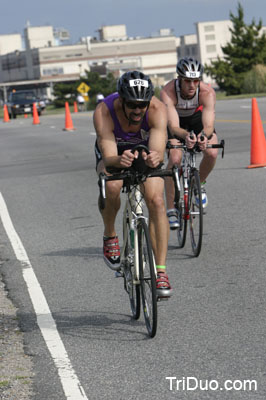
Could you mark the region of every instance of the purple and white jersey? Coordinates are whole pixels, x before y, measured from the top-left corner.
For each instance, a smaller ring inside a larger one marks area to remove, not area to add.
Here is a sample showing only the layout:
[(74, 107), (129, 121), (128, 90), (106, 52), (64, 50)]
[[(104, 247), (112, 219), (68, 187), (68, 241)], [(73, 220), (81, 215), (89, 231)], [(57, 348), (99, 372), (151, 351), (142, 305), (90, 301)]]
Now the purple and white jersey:
[(146, 112), (141, 124), (139, 131), (135, 132), (124, 132), (122, 129), (114, 109), (114, 100), (118, 98), (119, 94), (116, 92), (106, 97), (103, 101), (108, 108), (114, 123), (114, 128), (113, 133), (114, 133), (118, 149), (118, 154), (121, 155), (125, 150), (133, 148), (135, 145), (139, 144), (148, 145), (150, 128), (148, 124), (148, 111)]

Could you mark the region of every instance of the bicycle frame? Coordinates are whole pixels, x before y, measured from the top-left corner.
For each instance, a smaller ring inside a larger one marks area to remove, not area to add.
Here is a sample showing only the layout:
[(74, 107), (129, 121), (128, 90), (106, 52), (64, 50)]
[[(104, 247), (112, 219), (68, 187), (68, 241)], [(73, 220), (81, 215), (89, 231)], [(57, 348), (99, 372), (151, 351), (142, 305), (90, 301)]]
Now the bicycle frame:
[[(144, 216), (143, 198), (142, 187), (147, 178), (154, 177), (159, 177), (172, 176), (172, 171), (158, 169), (152, 169), (136, 163), (133, 167), (123, 170), (115, 168), (108, 168), (106, 172), (111, 173), (111, 175), (101, 172), (99, 176), (100, 195), (99, 202), (100, 208), (104, 210), (106, 197), (105, 182), (116, 180), (123, 182), (122, 189), (127, 195), (123, 212), (123, 244), (120, 250), (120, 265), (116, 273), (116, 277), (124, 277), (124, 289), (128, 292), (132, 314), (134, 319), (138, 319), (140, 315), (141, 303), (142, 307), (146, 326), (150, 337), (154, 337), (157, 329), (157, 300), (162, 297), (156, 290), (156, 277), (157, 275), (155, 259), (152, 249), (152, 245), (147, 222), (148, 218)], [(149, 149), (143, 145), (139, 145), (135, 147), (139, 152), (140, 157), (142, 149), (149, 155)], [(132, 229), (134, 234), (134, 241), (132, 244)]]
[[(194, 168), (196, 168), (196, 154), (193, 150), (189, 152), (185, 151), (183, 153), (180, 171), (180, 175), (181, 177), (183, 173), (184, 179), (184, 214), (183, 218), (187, 220), (189, 220), (191, 215), (189, 208), (189, 181), (190, 171)], [(179, 189), (180, 191), (180, 180), (178, 183)]]
[[(144, 216), (143, 211), (143, 201), (142, 203), (143, 196), (140, 187), (141, 183), (135, 184), (123, 184), (123, 191), (126, 191), (127, 195), (126, 201), (123, 213), (123, 232), (126, 232), (126, 225), (128, 220), (130, 225), (130, 226), (134, 228), (134, 238), (135, 260), (136, 265), (135, 270), (136, 284), (139, 283), (139, 263), (137, 255), (138, 255), (138, 238), (137, 223), (140, 218), (145, 219), (147, 224), (148, 218)], [(129, 171), (125, 171), (120, 174), (118, 179), (115, 175), (108, 176), (102, 172), (99, 177), (99, 183), (101, 196), (100, 197), (100, 204), (104, 207), (102, 203), (106, 197), (105, 182), (107, 180), (122, 180), (127, 179), (131, 176)], [(172, 176), (172, 172), (168, 170), (155, 170), (149, 172), (146, 177), (159, 176)], [(121, 265), (123, 267), (126, 259), (125, 255), (127, 243), (124, 236), (122, 248), (120, 251)], [(156, 265), (154, 257), (154, 253), (153, 256), (154, 271), (156, 274)]]
[[(126, 201), (123, 213), (123, 232), (126, 232), (127, 228), (127, 223), (129, 223), (130, 227), (133, 228), (134, 236), (134, 269), (135, 274), (134, 275), (134, 279), (133, 284), (140, 284), (139, 277), (139, 267), (138, 250), (139, 252), (138, 245), (138, 238), (137, 223), (138, 219), (142, 218), (147, 221), (149, 219), (143, 215), (143, 207), (142, 196), (139, 185), (136, 185), (132, 190), (128, 192)], [(121, 267), (123, 267), (126, 261), (125, 253), (128, 239), (125, 237), (123, 237), (123, 245), (121, 251)]]
[[(178, 173), (173, 173), (177, 186), (178, 191), (180, 194), (180, 177), (183, 173), (185, 179), (184, 186), (184, 194), (185, 210), (185, 214), (184, 219), (189, 219), (190, 217), (189, 213), (188, 200), (188, 182), (191, 170), (196, 169), (196, 155), (198, 151), (196, 146), (190, 150), (187, 149), (186, 145), (183, 144), (175, 145), (168, 144), (167, 147), (169, 149), (182, 149), (183, 151), (182, 159), (180, 168), (178, 168)], [(224, 140), (221, 140), (220, 144), (208, 145), (207, 144), (207, 148), (222, 148), (222, 159), (224, 155)]]
[[(196, 155), (200, 150), (198, 145), (194, 146), (195, 147), (189, 150), (185, 144), (172, 145), (172, 144), (168, 142), (167, 149), (179, 149), (183, 151), (181, 166), (174, 165), (172, 169), (174, 179), (175, 193), (174, 204), (179, 213), (179, 226), (177, 229), (177, 236), (179, 248), (184, 247), (186, 241), (187, 229), (188, 220), (189, 221), (190, 233), (192, 248), (193, 252), (196, 257), (200, 254), (202, 241), (203, 227), (203, 211), (201, 189), (199, 172), (196, 166)], [(206, 148), (222, 148), (222, 158), (224, 153), (224, 142), (223, 140), (218, 144), (207, 144)], [(196, 206), (195, 196), (197, 196), (198, 203)]]

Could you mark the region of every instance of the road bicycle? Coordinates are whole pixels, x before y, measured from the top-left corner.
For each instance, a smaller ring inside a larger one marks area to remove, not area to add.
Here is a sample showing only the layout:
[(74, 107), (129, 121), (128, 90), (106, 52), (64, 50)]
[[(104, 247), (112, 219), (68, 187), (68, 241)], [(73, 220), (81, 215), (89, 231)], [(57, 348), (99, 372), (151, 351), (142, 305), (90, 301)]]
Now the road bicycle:
[(148, 148), (142, 145), (138, 145), (132, 149), (133, 153), (136, 149), (139, 153), (139, 159), (133, 163), (133, 168), (119, 170), (111, 168), (107, 170), (113, 175), (108, 175), (104, 173), (99, 174), (100, 198), (100, 207), (104, 209), (106, 196), (105, 187), (105, 183), (109, 181), (118, 180), (123, 180), (122, 192), (126, 193), (126, 199), (123, 214), (123, 245), (121, 249), (121, 258), (120, 269), (116, 275), (124, 278), (124, 288), (128, 294), (133, 318), (137, 320), (140, 316), (141, 306), (141, 299), (145, 322), (149, 336), (154, 338), (157, 328), (157, 301), (160, 299), (156, 290), (156, 267), (152, 249), (150, 236), (147, 222), (148, 218), (144, 215), (143, 188), (142, 184), (147, 178), (156, 177), (172, 176), (172, 170), (152, 169), (146, 167), (141, 156), (142, 150), (149, 154)]
[[(169, 141), (166, 146), (170, 150), (174, 148), (183, 150), (183, 155), (180, 168), (175, 164), (172, 169), (175, 191), (174, 204), (178, 212), (179, 227), (177, 229), (177, 239), (178, 247), (182, 249), (185, 245), (187, 232), (187, 227), (189, 222), (192, 251), (194, 256), (198, 257), (200, 253), (202, 245), (203, 227), (203, 213), (201, 186), (199, 172), (196, 166), (196, 156), (200, 151), (197, 143), (192, 149), (188, 149), (185, 144), (172, 145)], [(206, 148), (222, 148), (222, 159), (224, 155), (224, 139), (218, 144), (208, 144)]]

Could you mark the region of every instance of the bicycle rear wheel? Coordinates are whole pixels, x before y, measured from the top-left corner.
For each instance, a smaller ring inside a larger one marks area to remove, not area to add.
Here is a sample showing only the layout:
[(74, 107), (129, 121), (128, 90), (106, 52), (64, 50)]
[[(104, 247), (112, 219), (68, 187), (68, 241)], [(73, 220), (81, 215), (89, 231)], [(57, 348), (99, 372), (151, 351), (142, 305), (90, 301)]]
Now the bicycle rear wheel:
[(135, 270), (134, 266), (135, 262), (134, 237), (131, 237), (130, 232), (130, 226), (129, 221), (127, 221), (126, 228), (126, 232), (124, 232), (124, 240), (126, 240), (125, 251), (124, 277), (124, 283), (125, 289), (129, 296), (130, 304), (133, 318), (137, 320), (140, 316), (140, 287), (139, 283), (136, 283), (135, 276)]
[(178, 246), (179, 248), (183, 248), (185, 244), (186, 240), (187, 228), (187, 220), (186, 215), (188, 208), (188, 196), (186, 192), (185, 194), (184, 187), (184, 176), (182, 172), (179, 174), (180, 188), (180, 193), (178, 202), (176, 207), (178, 211), (179, 222), (179, 226), (177, 230), (177, 234)]
[[(189, 196), (190, 220), (190, 232), (191, 242), (193, 254), (197, 257), (199, 256), (201, 250), (203, 230), (203, 214), (202, 201), (201, 188), (199, 174), (198, 170), (193, 170), (191, 174)], [(197, 195), (197, 201), (195, 200)]]
[(138, 233), (139, 255), (139, 264), (140, 280), (141, 292), (144, 316), (145, 321), (148, 333), (150, 337), (154, 337), (156, 333), (157, 327), (157, 307), (156, 284), (155, 268), (150, 238), (148, 228), (145, 220), (141, 218), (138, 223)]

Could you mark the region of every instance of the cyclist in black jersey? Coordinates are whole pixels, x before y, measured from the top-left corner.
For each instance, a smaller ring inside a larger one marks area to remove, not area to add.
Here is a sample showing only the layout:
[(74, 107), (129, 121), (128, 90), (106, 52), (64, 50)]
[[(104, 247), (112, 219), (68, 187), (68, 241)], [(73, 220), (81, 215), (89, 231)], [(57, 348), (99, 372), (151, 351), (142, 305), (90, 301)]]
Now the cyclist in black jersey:
[[(203, 208), (207, 207), (208, 201), (204, 184), (208, 176), (214, 167), (218, 153), (218, 149), (206, 149), (207, 143), (217, 145), (218, 141), (214, 126), (216, 97), (215, 92), (210, 86), (202, 82), (203, 68), (200, 62), (192, 58), (184, 58), (179, 61), (177, 65), (177, 70), (178, 78), (171, 81), (165, 85), (161, 92), (161, 99), (167, 107), (168, 121), (168, 138), (172, 144), (178, 144), (178, 140), (185, 142), (188, 148), (192, 148), (197, 141), (203, 154), (203, 157), (199, 168), (202, 187), (202, 198)], [(177, 212), (174, 208), (174, 187), (171, 178), (167, 178), (165, 183), (167, 206), (167, 213), (171, 229), (178, 229), (178, 224)], [(167, 168), (171, 168), (175, 164), (180, 165), (182, 155), (182, 151), (178, 149), (174, 149), (170, 151), (168, 164)], [(191, 139), (191, 131), (195, 132)]]

